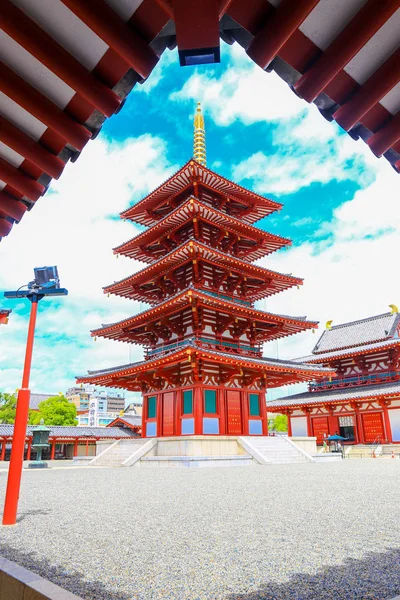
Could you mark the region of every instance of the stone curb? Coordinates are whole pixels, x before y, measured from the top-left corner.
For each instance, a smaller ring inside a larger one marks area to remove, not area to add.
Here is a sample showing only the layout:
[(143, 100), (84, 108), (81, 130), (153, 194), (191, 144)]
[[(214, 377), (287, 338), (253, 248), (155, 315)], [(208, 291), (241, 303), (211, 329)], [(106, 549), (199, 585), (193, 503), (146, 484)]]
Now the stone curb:
[(36, 574), (5, 558), (0, 557), (0, 600), (83, 600), (83, 599), (60, 587), (50, 582)]

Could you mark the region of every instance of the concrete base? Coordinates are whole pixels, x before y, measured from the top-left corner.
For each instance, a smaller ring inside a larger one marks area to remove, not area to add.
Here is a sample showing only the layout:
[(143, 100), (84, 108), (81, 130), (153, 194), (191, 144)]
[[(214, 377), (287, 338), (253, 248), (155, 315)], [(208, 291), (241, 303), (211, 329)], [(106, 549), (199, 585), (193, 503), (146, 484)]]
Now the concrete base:
[(321, 453), (313, 455), (313, 459), (314, 458), (316, 462), (325, 462), (342, 461), (343, 459), (341, 453), (332, 453), (328, 452), (326, 453)]
[(35, 462), (31, 462), (29, 463), (27, 468), (32, 469), (39, 469), (50, 468), (47, 462), (43, 461), (37, 461)]
[(94, 457), (92, 456), (75, 456), (77, 457), (73, 457), (73, 459), (72, 464), (75, 465), (83, 466), (88, 464), (92, 461)]
[(139, 461), (135, 463), (134, 467), (187, 467), (199, 467), (204, 468), (204, 467), (249, 466), (256, 464), (251, 456), (238, 456), (233, 455), (229, 456), (160, 456), (144, 457)]

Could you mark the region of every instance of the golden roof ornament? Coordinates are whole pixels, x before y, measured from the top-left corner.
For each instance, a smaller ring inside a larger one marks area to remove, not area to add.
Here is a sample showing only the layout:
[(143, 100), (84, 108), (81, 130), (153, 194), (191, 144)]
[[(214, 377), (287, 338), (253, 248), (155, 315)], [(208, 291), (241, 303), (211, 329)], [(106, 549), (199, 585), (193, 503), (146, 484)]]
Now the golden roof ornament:
[(205, 132), (204, 117), (201, 110), (201, 105), (199, 101), (197, 104), (197, 109), (194, 118), (194, 142), (193, 157), (200, 165), (206, 166), (206, 151)]

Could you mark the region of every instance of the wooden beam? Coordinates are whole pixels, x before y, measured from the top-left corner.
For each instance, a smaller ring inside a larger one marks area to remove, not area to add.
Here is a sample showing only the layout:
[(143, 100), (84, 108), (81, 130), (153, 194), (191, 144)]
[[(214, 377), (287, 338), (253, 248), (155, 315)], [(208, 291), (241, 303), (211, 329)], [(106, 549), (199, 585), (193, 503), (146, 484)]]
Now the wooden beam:
[(184, 61), (183, 54), (188, 54), (193, 51), (193, 54), (215, 55), (214, 60), (206, 62), (219, 62), (219, 0), (189, 0), (172, 0), (172, 4), (176, 33), (176, 37), (180, 58), (181, 65), (191, 64)]
[(400, 80), (400, 48), (398, 48), (369, 78), (351, 97), (348, 101), (343, 104), (333, 115), (334, 119), (347, 131), (356, 125), (368, 111), (372, 109), (387, 93), (395, 87)]
[(158, 61), (158, 57), (143, 39), (117, 15), (117, 13), (102, 0), (62, 0), (65, 5), (86, 24), (132, 67), (141, 77), (147, 78), (151, 73)]
[(84, 98), (91, 104), (105, 115), (110, 116), (114, 113), (121, 103), (122, 99), (98, 79), (56, 41), (42, 29), (21, 10), (14, 5), (10, 0), (2, 0), (0, 7), (0, 20), (1, 28), (19, 44)]
[(35, 201), (43, 194), (45, 190), (44, 186), (39, 183), (27, 175), (26, 175), (19, 169), (15, 167), (2, 158), (0, 156), (0, 179), (25, 196), (30, 200)]
[(0, 81), (1, 90), (8, 96), (45, 125), (50, 128), (62, 138), (71, 144), (75, 149), (82, 150), (85, 145), (92, 135), (90, 131), (80, 124), (75, 121), (39, 92), (32, 87), (0, 61)]
[(369, 0), (365, 4), (350, 22), (339, 34), (319, 58), (294, 85), (296, 92), (308, 102), (312, 102), (361, 49), (385, 23), (400, 6), (400, 0)]
[(7, 194), (1, 191), (0, 192), (0, 210), (16, 220), (16, 221), (20, 221), (22, 217), (25, 213), (27, 209), (27, 206), (18, 200)]
[(395, 116), (390, 119), (385, 126), (378, 130), (372, 137), (367, 140), (367, 143), (376, 156), (380, 157), (400, 139), (400, 111)]
[(58, 179), (64, 168), (65, 164), (60, 158), (50, 152), (45, 148), (0, 115), (0, 140), (15, 151), (27, 159), (46, 173), (52, 177)]
[(12, 223), (3, 218), (0, 218), (0, 237), (4, 237), (8, 235), (12, 228)]
[(278, 53), (278, 52), (317, 4), (319, 0), (292, 0), (283, 0), (274, 13), (256, 35), (248, 48), (247, 52), (251, 59), (264, 69), (265, 69)]

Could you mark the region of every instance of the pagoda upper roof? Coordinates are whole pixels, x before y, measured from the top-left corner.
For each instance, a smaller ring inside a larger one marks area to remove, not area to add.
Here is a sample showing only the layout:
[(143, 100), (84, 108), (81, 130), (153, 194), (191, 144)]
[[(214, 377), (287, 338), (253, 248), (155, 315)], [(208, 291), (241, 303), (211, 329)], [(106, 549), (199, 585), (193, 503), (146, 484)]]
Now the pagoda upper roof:
[(367, 354), (373, 354), (380, 353), (389, 349), (398, 347), (400, 349), (400, 338), (391, 338), (383, 341), (372, 343), (334, 351), (317, 354), (314, 354), (297, 359), (298, 362), (315, 363), (327, 363), (333, 360), (344, 359)]
[[(195, 240), (189, 240), (166, 255), (158, 261), (150, 265), (128, 277), (103, 288), (105, 293), (111, 293), (133, 299), (143, 297), (135, 292), (133, 286), (145, 283), (165, 274), (173, 267), (182, 266), (187, 262), (196, 258), (201, 258), (225, 269), (240, 270), (241, 274), (263, 280), (271, 280), (268, 289), (260, 290), (248, 293), (248, 297), (257, 300), (272, 295), (295, 285), (303, 284), (303, 279), (286, 274), (282, 274), (244, 261), (221, 252)], [(153, 302), (148, 298), (149, 303)]]
[(121, 254), (139, 260), (150, 263), (154, 261), (154, 257), (146, 255), (140, 247), (156, 241), (159, 236), (167, 235), (192, 217), (199, 217), (238, 235), (246, 236), (258, 243), (254, 249), (246, 254), (246, 260), (251, 261), (256, 260), (285, 246), (291, 244), (291, 240), (259, 229), (203, 203), (199, 199), (191, 197), (150, 228), (117, 247), (113, 250), (115, 254)]
[(92, 336), (98, 336), (133, 343), (129, 333), (133, 328), (149, 324), (152, 320), (166, 317), (179, 311), (186, 306), (190, 306), (192, 302), (197, 300), (199, 304), (212, 307), (216, 310), (227, 311), (241, 317), (268, 323), (277, 327), (269, 332), (268, 341), (288, 336), (318, 326), (317, 322), (306, 321), (306, 317), (291, 317), (258, 310), (222, 297), (218, 297), (208, 292), (189, 287), (186, 290), (179, 292), (173, 297), (162, 302), (155, 307), (118, 322), (106, 325), (91, 332)]
[(89, 371), (87, 375), (77, 377), (77, 383), (94, 383), (108, 387), (116, 387), (133, 390), (140, 389), (139, 383), (135, 384), (135, 375), (148, 374), (163, 367), (177, 365), (189, 357), (193, 360), (204, 359), (224, 365), (251, 369), (265, 373), (268, 379), (268, 387), (277, 387), (283, 384), (297, 383), (301, 381), (307, 381), (336, 374), (333, 370), (315, 365), (301, 365), (293, 361), (261, 357), (238, 356), (214, 350), (207, 350), (197, 345), (194, 340), (189, 340), (176, 351), (155, 359), (148, 360), (96, 371)]
[[(249, 206), (250, 210), (244, 215), (240, 217), (245, 223), (252, 223), (282, 208), (282, 204), (255, 193), (227, 179), (195, 161), (191, 158), (185, 165), (153, 191), (134, 205), (120, 213), (121, 218), (132, 220), (147, 226), (157, 223), (164, 215), (155, 215), (154, 211), (160, 206), (172, 199), (178, 194), (192, 186), (194, 182), (211, 191), (214, 190), (225, 197), (236, 200)], [(170, 211), (174, 208), (170, 206)]]
[(319, 355), (349, 348), (361, 347), (368, 344), (371, 344), (398, 337), (398, 330), (400, 322), (400, 313), (387, 313), (333, 326), (323, 332), (312, 351), (313, 355)]
[(279, 412), (279, 409), (301, 407), (305, 405), (316, 405), (328, 403), (330, 404), (357, 401), (365, 399), (371, 401), (375, 399), (387, 399), (400, 397), (400, 381), (390, 382), (390, 383), (361, 386), (355, 386), (351, 388), (335, 389), (318, 392), (305, 392), (273, 400), (267, 402), (267, 411)]

